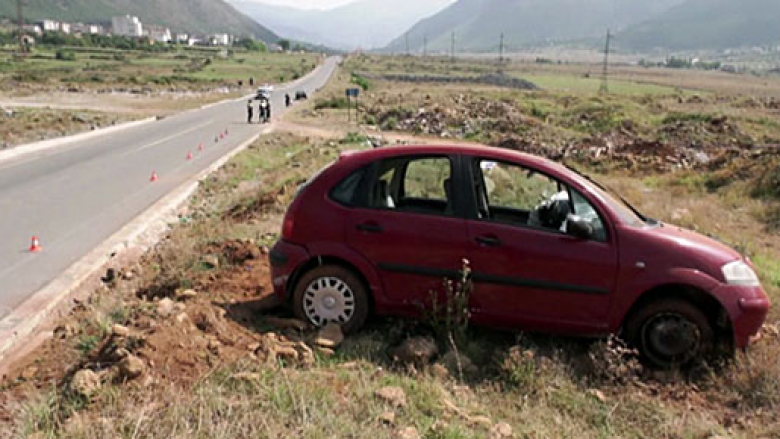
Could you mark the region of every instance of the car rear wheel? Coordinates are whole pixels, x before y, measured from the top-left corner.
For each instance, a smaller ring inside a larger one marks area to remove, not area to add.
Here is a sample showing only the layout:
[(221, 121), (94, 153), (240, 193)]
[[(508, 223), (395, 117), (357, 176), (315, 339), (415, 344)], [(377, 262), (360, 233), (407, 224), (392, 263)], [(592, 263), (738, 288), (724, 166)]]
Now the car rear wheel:
[(665, 369), (671, 369), (689, 366), (695, 361), (704, 357), (711, 352), (714, 342), (713, 329), (705, 314), (698, 308), (686, 301), (675, 299), (662, 299), (644, 306), (630, 318), (626, 326), (626, 333), (628, 341), (637, 348), (644, 359), (652, 366)]
[(323, 326), (331, 322), (340, 324), (345, 332), (352, 332), (360, 328), (364, 323), (368, 314), (368, 298), (364, 284), (353, 272), (343, 267), (334, 265), (328, 265), (315, 268), (305, 274), (299, 281), (296, 286), (293, 297), (293, 306), (296, 317), (309, 322), (317, 326)]

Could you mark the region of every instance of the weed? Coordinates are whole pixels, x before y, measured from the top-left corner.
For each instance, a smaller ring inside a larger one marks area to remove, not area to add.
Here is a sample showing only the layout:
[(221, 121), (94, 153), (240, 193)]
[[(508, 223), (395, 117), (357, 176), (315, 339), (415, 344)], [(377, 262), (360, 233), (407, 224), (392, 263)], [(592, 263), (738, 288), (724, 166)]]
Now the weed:
[(464, 345), (467, 340), (468, 323), (470, 318), (469, 301), (473, 288), (470, 265), (468, 260), (464, 259), (458, 280), (447, 279), (443, 281), (444, 296), (443, 300), (435, 290), (431, 292), (431, 304), (426, 310), (430, 324), (439, 342), (443, 345), (450, 345), (454, 348)]
[(340, 97), (333, 97), (329, 99), (319, 99), (315, 101), (315, 110), (328, 109), (345, 109), (349, 107), (349, 102), (346, 98)]
[(80, 351), (83, 355), (87, 355), (95, 349), (100, 341), (101, 341), (102, 337), (98, 335), (92, 335), (84, 334), (79, 337), (76, 344), (76, 349)]
[(369, 90), (370, 86), (368, 79), (361, 75), (353, 72), (351, 76), (351, 83), (355, 84), (362, 88), (363, 92)]
[(612, 335), (605, 341), (599, 342), (593, 345), (588, 354), (591, 361), (592, 371), (597, 379), (602, 382), (613, 385), (623, 385), (638, 380), (643, 370), (643, 367), (639, 359), (639, 353), (635, 349), (629, 348), (627, 344), (617, 336)]

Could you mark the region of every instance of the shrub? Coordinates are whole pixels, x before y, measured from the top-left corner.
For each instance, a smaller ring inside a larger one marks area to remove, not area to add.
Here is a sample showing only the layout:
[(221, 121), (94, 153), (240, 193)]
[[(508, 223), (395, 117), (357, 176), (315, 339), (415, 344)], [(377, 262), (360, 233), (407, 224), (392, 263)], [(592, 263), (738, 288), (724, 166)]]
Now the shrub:
[(352, 83), (359, 86), (363, 91), (367, 91), (370, 87), (370, 83), (369, 83), (368, 79), (363, 76), (356, 73), (352, 73), (351, 79), (351, 83)]
[(342, 97), (334, 97), (327, 99), (320, 99), (315, 102), (315, 110), (326, 109), (345, 109), (349, 107), (349, 102), (346, 98)]
[(55, 55), (55, 59), (62, 61), (75, 61), (76, 59), (75, 53), (71, 51), (68, 51), (60, 49), (61, 50), (57, 50)]

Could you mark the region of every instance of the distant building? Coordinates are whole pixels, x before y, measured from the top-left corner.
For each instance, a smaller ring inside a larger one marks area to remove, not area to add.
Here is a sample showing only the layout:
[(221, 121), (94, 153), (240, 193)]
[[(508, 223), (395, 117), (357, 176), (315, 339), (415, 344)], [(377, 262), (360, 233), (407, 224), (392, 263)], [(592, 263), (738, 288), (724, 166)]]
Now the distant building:
[(61, 32), (66, 34), (70, 34), (71, 32), (71, 25), (68, 23), (63, 22), (59, 22), (58, 24), (58, 28), (57, 30)]
[(138, 17), (128, 15), (124, 16), (118, 16), (112, 17), (112, 33), (117, 36), (134, 37), (138, 38), (144, 36), (143, 26)]
[(36, 35), (41, 36), (43, 31), (42, 30), (41, 26), (37, 24), (28, 24), (23, 26), (25, 31)]
[(145, 35), (151, 40), (156, 41), (154, 42), (168, 43), (172, 41), (172, 37), (170, 29), (164, 27), (158, 26), (150, 26), (146, 26), (144, 30)]
[(43, 32), (54, 32), (59, 31), (60, 23), (56, 21), (52, 20), (43, 20), (36, 24), (38, 24), (39, 25)]
[(100, 35), (104, 33), (103, 26), (95, 24), (73, 23), (71, 26), (72, 33), (77, 34), (81, 34)]
[(186, 33), (177, 33), (175, 36), (175, 41), (180, 44), (188, 44), (190, 39), (189, 35)]
[(211, 45), (216, 46), (229, 46), (232, 42), (232, 36), (229, 34), (214, 34), (210, 36), (210, 41)]

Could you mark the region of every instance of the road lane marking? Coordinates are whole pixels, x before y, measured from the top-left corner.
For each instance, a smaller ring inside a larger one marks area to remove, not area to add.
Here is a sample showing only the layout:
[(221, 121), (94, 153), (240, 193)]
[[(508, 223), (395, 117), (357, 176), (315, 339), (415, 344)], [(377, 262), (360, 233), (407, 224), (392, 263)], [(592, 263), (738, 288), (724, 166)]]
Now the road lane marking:
[(166, 142), (180, 136), (184, 135), (208, 125), (212, 123), (214, 120), (213, 118), (205, 122), (192, 127), (185, 130), (168, 136), (164, 138), (140, 147), (133, 150), (128, 151), (122, 156), (134, 153), (139, 152)]

